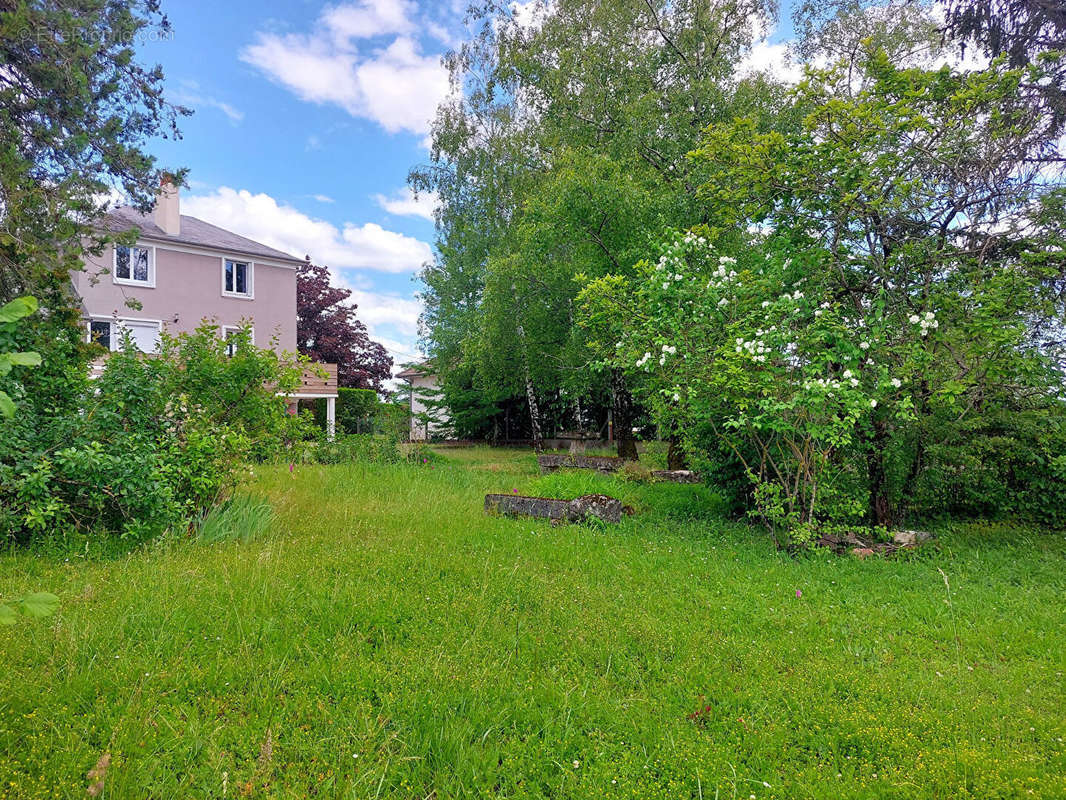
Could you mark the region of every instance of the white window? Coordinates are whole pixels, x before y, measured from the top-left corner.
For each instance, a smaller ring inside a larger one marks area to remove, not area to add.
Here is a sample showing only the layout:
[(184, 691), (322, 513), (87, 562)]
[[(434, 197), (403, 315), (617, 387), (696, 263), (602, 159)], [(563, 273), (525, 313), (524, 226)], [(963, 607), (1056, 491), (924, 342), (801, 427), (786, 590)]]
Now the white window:
[(222, 266), (223, 271), (222, 280), (222, 293), (226, 296), (246, 298), (253, 298), (253, 263), (223, 259)]
[(88, 322), (89, 341), (97, 343), (111, 351), (117, 351), (122, 348), (124, 332), (128, 332), (131, 342), (136, 349), (145, 353), (153, 353), (158, 352), (161, 322), (152, 320), (120, 319), (93, 319)]
[[(222, 338), (227, 342), (226, 349), (227, 356), (231, 357), (235, 354), (236, 350), (235, 344), (229, 340), (242, 330), (239, 326), (222, 326), (221, 330)], [(249, 337), (249, 341), (254, 345), (254, 327), (248, 327)]]
[(154, 248), (139, 246), (116, 246), (114, 250), (114, 258), (113, 279), (115, 283), (151, 287), (155, 286)]

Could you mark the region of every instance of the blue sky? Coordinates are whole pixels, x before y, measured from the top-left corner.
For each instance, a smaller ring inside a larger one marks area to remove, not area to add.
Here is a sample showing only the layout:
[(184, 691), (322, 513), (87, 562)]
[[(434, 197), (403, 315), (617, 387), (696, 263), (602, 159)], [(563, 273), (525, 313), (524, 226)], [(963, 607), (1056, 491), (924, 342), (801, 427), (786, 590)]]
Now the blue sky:
[[(188, 166), (190, 186), (182, 194), (183, 211), (300, 256), (306, 254), (332, 268), (337, 281), (354, 290), (360, 317), (399, 362), (417, 358), (417, 270), (432, 255), (431, 197), (414, 203), (405, 185), (409, 168), (427, 159), (426, 140), (434, 108), (447, 89), (447, 78), (438, 58), (462, 36), (461, 15), (466, 1), (366, 0), (326, 3), (319, 0), (163, 0), (174, 31), (168, 39), (144, 41), (139, 51), (143, 61), (163, 65), (170, 99), (196, 111), (181, 122), (182, 140), (154, 142), (153, 150), (164, 166)], [(756, 60), (776, 62), (780, 50), (772, 45)]]

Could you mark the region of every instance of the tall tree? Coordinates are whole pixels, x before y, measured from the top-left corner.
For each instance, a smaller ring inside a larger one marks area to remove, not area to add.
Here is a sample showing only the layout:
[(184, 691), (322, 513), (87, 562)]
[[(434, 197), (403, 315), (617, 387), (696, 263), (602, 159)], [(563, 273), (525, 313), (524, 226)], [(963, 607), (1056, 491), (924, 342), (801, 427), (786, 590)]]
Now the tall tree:
[(759, 0), (689, 0), (673, 2), (566, 0), (533, 5), (533, 20), (516, 18), (512, 8), (490, 3), (476, 13), (483, 24), (479, 36), (450, 59), (454, 84), (464, 91), (438, 114), (431, 164), (412, 173), (417, 187), (437, 190), (442, 199), (437, 262), (422, 276), (427, 285), (427, 345), (443, 369), (455, 361), (476, 365), (477, 381), (496, 396), (525, 397), (530, 413), (552, 409), (557, 418), (578, 420), (577, 408), (589, 409), (591, 399), (611, 397), (621, 454), (633, 455), (627, 377), (594, 370), (582, 329), (575, 324), (574, 299), (583, 279), (633, 267), (657, 230), (699, 222), (687, 153), (696, 146), (703, 128), (734, 113), (738, 105), (755, 114), (775, 106), (780, 93), (766, 81), (736, 82), (732, 66), (751, 45), (756, 21), (769, 19), (773, 5)]
[(297, 276), (297, 338), (299, 352), (323, 363), (336, 363), (338, 367), (338, 386), (382, 391), (382, 383), (390, 377), (393, 361), (382, 344), (370, 340), (366, 325), (356, 318), (357, 306), (349, 301), (351, 290), (331, 285), (328, 268), (312, 264), (308, 259), (299, 269)]
[(965, 49), (967, 45), (976, 47), (989, 57), (1006, 57), (1008, 66), (1016, 68), (1039, 64), (1043, 73), (1039, 79), (1027, 75), (1019, 84), (1020, 94), (1043, 119), (1046, 135), (1050, 138), (1061, 133), (1066, 125), (1066, 4), (1060, 0), (944, 0), (947, 36)]
[[(139, 64), (133, 45), (145, 35), (169, 36), (169, 25), (156, 0), (80, 0), (76, 3), (53, 0), (5, 0), (0, 3), (0, 237), (0, 305), (18, 295), (34, 295), (43, 309), (18, 330), (20, 348), (41, 352), (44, 366), (25, 375), (24, 404), (51, 415), (71, 410), (90, 354), (80, 327), (80, 316), (69, 278), (71, 270), (82, 269), (86, 252), (99, 253), (110, 236), (95, 224), (113, 191), (120, 191), (140, 209), (150, 208), (164, 174), (145, 149), (154, 137), (178, 136), (177, 119), (188, 110), (170, 105), (164, 98), (162, 69)], [(171, 176), (180, 184), (184, 173), (179, 169)]]
[(0, 170), (0, 301), (25, 292), (35, 292), (46, 307), (56, 304), (69, 269), (79, 267), (83, 248), (99, 246), (99, 234), (90, 224), (103, 209), (110, 190), (122, 190), (140, 209), (150, 208), (163, 175), (144, 148), (154, 136), (177, 136), (176, 119), (189, 111), (168, 104), (164, 98), (162, 68), (141, 66), (136, 60), (133, 44), (149, 30), (168, 36), (170, 27), (156, 0), (83, 0), (75, 4), (41, 0), (8, 0), (0, 5), (0, 139), (5, 145)]

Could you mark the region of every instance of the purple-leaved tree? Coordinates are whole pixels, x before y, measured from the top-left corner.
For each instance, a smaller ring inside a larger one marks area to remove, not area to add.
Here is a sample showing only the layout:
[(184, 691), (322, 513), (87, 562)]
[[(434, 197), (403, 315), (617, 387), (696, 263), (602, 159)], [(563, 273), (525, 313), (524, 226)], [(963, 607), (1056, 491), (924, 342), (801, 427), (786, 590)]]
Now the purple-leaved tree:
[(338, 385), (342, 387), (381, 390), (383, 381), (390, 377), (393, 361), (381, 344), (371, 340), (366, 327), (356, 316), (357, 305), (347, 302), (352, 291), (331, 285), (327, 267), (313, 264), (308, 260), (299, 268), (297, 278), (297, 338), (299, 352), (315, 360), (338, 365)]

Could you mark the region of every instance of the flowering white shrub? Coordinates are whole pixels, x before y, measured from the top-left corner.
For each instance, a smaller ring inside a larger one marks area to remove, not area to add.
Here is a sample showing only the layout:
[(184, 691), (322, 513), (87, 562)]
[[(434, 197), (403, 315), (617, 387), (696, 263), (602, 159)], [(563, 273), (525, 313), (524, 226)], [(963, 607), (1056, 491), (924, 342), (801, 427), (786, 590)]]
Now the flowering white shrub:
[(683, 432), (707, 425), (741, 459), (754, 486), (756, 513), (775, 531), (785, 527), (794, 538), (810, 537), (821, 521), (854, 522), (865, 515), (867, 498), (849, 481), (847, 460), (837, 457), (874, 418), (903, 420), (913, 412), (907, 383), (921, 370), (929, 340), (938, 327), (934, 309), (919, 309), (911, 319), (891, 319), (877, 302), (852, 302), (846, 295), (830, 294), (810, 276), (822, 272), (796, 253), (789, 258), (773, 249), (773, 242), (757, 238), (731, 255), (717, 252), (705, 238), (689, 231), (667, 244), (657, 262), (639, 265), (635, 294), (639, 317), (629, 321), (615, 349), (617, 364), (644, 375), (647, 398), (660, 420), (674, 423)]

